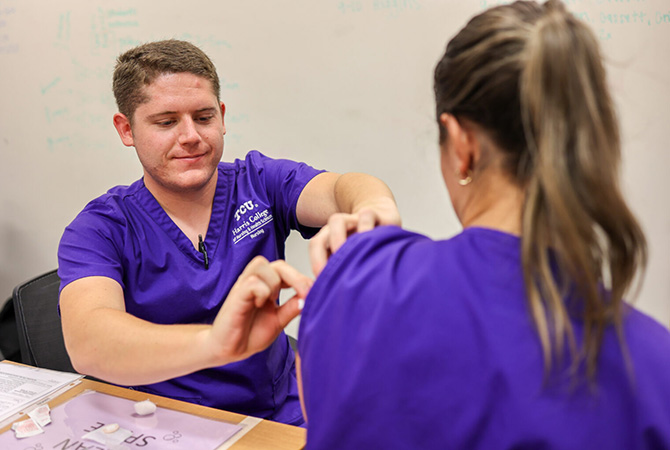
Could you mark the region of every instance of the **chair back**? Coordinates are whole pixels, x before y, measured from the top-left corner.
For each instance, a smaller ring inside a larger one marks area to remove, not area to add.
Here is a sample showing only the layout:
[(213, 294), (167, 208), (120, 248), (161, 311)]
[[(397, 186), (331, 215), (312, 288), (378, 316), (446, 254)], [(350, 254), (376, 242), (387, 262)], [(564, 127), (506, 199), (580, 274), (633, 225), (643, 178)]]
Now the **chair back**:
[(21, 362), (38, 367), (76, 373), (65, 348), (60, 317), (57, 310), (60, 281), (56, 269), (15, 287), (12, 298), (15, 310), (21, 358)]

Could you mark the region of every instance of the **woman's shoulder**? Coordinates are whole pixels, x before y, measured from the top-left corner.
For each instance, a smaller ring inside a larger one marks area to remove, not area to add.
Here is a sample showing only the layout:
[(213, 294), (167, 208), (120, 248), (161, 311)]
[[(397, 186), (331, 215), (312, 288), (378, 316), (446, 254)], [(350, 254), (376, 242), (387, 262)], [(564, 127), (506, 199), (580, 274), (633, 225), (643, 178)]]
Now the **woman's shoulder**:
[(447, 239), (435, 240), (425, 235), (394, 226), (382, 226), (367, 232), (353, 235), (345, 243), (330, 259), (321, 277), (328, 278), (346, 272), (359, 273), (366, 270), (379, 274), (383, 270), (422, 272), (431, 273), (437, 266), (446, 267), (456, 264), (478, 265), (485, 261), (494, 261), (514, 262), (518, 260), (520, 248), (520, 241), (518, 237), (494, 230), (479, 228), (467, 229)]
[(655, 319), (630, 305), (626, 303), (624, 311), (624, 332), (626, 342), (633, 356), (640, 364), (649, 365), (660, 365), (668, 369), (665, 372), (668, 382), (666, 383), (670, 388), (670, 376), (667, 376), (670, 372), (670, 330)]
[(390, 257), (394, 259), (411, 257), (418, 246), (426, 249), (434, 245), (435, 241), (424, 235), (394, 226), (381, 226), (372, 230), (350, 236), (340, 249), (331, 256), (324, 270), (326, 276), (332, 272), (342, 270), (344, 265), (349, 270), (359, 270), (361, 265), (370, 267), (387, 263)]

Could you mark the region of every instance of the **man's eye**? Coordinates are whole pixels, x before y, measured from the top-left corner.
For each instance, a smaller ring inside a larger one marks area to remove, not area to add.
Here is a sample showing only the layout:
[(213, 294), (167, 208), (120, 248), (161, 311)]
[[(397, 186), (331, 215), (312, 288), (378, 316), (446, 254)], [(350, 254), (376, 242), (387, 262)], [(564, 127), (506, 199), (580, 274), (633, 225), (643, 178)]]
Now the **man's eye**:
[(172, 120), (165, 120), (163, 121), (158, 122), (159, 127), (160, 126), (162, 126), (166, 127), (171, 125), (175, 122)]
[(202, 123), (206, 123), (212, 120), (213, 116), (214, 115), (209, 115), (207, 116), (203, 116), (198, 118), (197, 120)]

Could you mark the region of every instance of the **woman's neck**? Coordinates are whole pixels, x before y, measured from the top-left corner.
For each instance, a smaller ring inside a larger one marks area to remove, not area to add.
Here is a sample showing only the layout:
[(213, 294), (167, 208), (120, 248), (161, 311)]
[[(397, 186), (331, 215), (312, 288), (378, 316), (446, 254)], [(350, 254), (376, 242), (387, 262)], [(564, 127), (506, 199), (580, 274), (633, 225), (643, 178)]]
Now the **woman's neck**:
[(473, 191), (461, 209), (459, 216), (463, 227), (482, 227), (494, 229), (519, 236), (521, 235), (521, 226), (524, 197), (523, 189), (511, 182), (507, 177), (491, 175), (484, 184), (472, 186)]

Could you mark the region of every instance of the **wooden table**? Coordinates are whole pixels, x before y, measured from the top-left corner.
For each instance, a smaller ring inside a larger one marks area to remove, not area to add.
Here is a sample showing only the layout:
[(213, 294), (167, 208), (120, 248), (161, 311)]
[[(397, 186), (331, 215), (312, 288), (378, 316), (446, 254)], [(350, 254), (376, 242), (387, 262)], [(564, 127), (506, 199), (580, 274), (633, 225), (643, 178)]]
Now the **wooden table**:
[[(91, 390), (136, 401), (149, 399), (160, 407), (184, 412), (208, 418), (237, 424), (247, 417), (243, 415), (149, 394), (87, 379), (83, 379), (80, 383), (64, 393), (48, 402), (50, 408), (52, 409), (86, 390)], [(295, 450), (304, 448), (306, 437), (306, 431), (301, 428), (270, 421), (264, 419), (254, 427), (232, 446), (230, 450), (259, 449), (277, 449)], [(11, 425), (0, 428), (0, 433), (8, 431)]]

